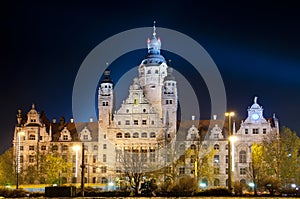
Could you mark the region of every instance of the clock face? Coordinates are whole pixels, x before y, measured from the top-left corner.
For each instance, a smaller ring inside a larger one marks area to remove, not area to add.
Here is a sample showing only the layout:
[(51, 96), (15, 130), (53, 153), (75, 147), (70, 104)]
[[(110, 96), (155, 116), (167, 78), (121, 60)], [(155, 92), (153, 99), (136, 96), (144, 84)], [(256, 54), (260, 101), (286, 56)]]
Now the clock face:
[(258, 120), (259, 119), (259, 115), (257, 113), (253, 113), (251, 117), (252, 117), (253, 120)]

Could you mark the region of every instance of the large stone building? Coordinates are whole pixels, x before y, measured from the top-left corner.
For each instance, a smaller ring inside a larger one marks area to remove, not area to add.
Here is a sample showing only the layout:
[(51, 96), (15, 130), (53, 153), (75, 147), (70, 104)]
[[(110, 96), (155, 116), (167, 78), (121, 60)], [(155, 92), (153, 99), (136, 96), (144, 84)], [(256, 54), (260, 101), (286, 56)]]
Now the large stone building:
[[(109, 184), (109, 182), (116, 183), (125, 172), (134, 167), (135, 172), (148, 172), (161, 170), (165, 179), (172, 173), (178, 176), (185, 175), (194, 175), (208, 186), (226, 186), (227, 176), (228, 150), (228, 144), (227, 128), (223, 126), (223, 122), (216, 119), (198, 121), (194, 120), (185, 122), (181, 121), (181, 125), (186, 127), (184, 132), (177, 131), (177, 106), (178, 101), (176, 80), (172, 74), (172, 70), (167, 64), (164, 57), (160, 54), (161, 42), (156, 36), (155, 28), (154, 26), (153, 38), (147, 40), (148, 54), (138, 67), (139, 78), (134, 78), (133, 82), (129, 89), (129, 95), (123, 102), (118, 110), (115, 110), (114, 100), (114, 84), (110, 76), (110, 71), (106, 70), (98, 91), (98, 121), (76, 122), (71, 118), (67, 123), (63, 117), (58, 122), (54, 119), (50, 122), (44, 114), (39, 114), (33, 104), (27, 115), (18, 110), (17, 123), (14, 133), (13, 143), (17, 168), (23, 176), (27, 171), (28, 166), (33, 165), (38, 167), (38, 155), (52, 153), (62, 157), (73, 165), (72, 177), (65, 177), (62, 171), (63, 181), (71, 183), (79, 182), (80, 173), (81, 153), (75, 150), (76, 146), (84, 146), (85, 152), (84, 161), (86, 166), (85, 181), (89, 183), (96, 183)], [(251, 145), (271, 133), (278, 133), (279, 126), (276, 117), (266, 120), (263, 115), (263, 110), (255, 98), (253, 105), (248, 110), (248, 117), (240, 123), (240, 128), (236, 130), (237, 123), (233, 123), (233, 134), (238, 138), (234, 145), (234, 172), (235, 180), (244, 181), (249, 181), (245, 172), (251, 162)], [(210, 165), (214, 168), (213, 180), (207, 180), (205, 176), (200, 173), (195, 163), (201, 156), (202, 152), (210, 148), (214, 150), (214, 157)], [(185, 153), (188, 149), (198, 151), (191, 154)], [(44, 179), (36, 179), (36, 182), (43, 183)], [(173, 164), (180, 159), (180, 163)], [(211, 122), (213, 128), (209, 128)]]

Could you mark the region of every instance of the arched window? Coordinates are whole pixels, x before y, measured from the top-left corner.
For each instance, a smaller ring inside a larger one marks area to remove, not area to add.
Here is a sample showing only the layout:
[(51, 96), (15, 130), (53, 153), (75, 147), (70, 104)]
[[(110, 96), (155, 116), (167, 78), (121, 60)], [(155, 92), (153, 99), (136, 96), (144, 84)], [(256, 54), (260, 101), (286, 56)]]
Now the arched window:
[(220, 186), (220, 180), (218, 179), (214, 179), (214, 186)]
[(104, 184), (106, 184), (108, 182), (107, 178), (103, 177), (101, 179), (101, 183)]
[(155, 132), (151, 132), (150, 134), (150, 138), (155, 138), (156, 136)]
[(120, 132), (116, 134), (116, 138), (122, 138), (122, 132), (121, 134)]
[(217, 144), (215, 144), (214, 147), (215, 150), (219, 150), (219, 145)]
[(124, 137), (126, 138), (130, 138), (130, 136), (131, 138), (130, 133), (126, 132), (128, 133), (125, 133)]
[(96, 177), (93, 177), (92, 183), (96, 183)]
[(139, 134), (136, 132), (134, 133), (133, 134), (133, 138), (139, 138)]
[(147, 138), (147, 133), (145, 132), (144, 131), (141, 135), (142, 138)]
[(196, 150), (196, 145), (194, 144), (193, 144), (189, 147), (191, 148), (189, 149)]
[(239, 163), (246, 163), (246, 151), (243, 150), (239, 152)]
[(246, 180), (245, 179), (241, 179), (240, 182), (240, 183), (245, 184), (246, 184)]
[(149, 70), (148, 69), (147, 74), (151, 74), (151, 70)]
[(201, 184), (199, 185), (203, 188), (208, 187), (208, 182), (207, 178), (203, 178)]

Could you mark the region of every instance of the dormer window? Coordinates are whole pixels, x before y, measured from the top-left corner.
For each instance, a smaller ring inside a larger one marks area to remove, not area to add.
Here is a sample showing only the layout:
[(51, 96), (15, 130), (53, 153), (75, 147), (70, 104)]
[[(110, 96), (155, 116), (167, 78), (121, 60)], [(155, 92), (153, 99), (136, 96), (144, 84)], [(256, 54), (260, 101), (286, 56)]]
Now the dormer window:
[(71, 141), (72, 140), (70, 132), (67, 128), (68, 127), (64, 127), (64, 128), (61, 133), (60, 136), (59, 140), (62, 141)]
[(80, 132), (80, 140), (89, 141), (91, 141), (92, 140), (91, 133), (87, 127), (83, 127), (85, 128)]
[(63, 135), (63, 140), (66, 141), (67, 141), (69, 137), (67, 136), (69, 135)]

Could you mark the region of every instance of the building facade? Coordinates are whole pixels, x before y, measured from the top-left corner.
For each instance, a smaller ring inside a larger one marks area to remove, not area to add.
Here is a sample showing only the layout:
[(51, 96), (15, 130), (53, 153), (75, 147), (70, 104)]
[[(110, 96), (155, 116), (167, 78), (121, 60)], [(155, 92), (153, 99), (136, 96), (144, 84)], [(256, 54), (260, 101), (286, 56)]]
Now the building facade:
[[(98, 183), (107, 185), (111, 182), (116, 184), (123, 174), (131, 170), (135, 172), (146, 173), (159, 170), (163, 172), (163, 178), (171, 178), (172, 174), (180, 177), (186, 175), (197, 176), (198, 181), (210, 186), (227, 186), (228, 144), (228, 129), (222, 125), (222, 121), (215, 119), (197, 121), (193, 119), (180, 125), (186, 125), (185, 132), (177, 132), (177, 112), (178, 106), (177, 83), (165, 59), (160, 53), (161, 45), (160, 39), (156, 37), (156, 30), (154, 26), (153, 37), (147, 41), (148, 52), (146, 57), (138, 67), (139, 77), (134, 79), (130, 87), (128, 96), (117, 111), (114, 103), (115, 97), (113, 81), (110, 76), (110, 71), (106, 70), (98, 90), (98, 121), (76, 122), (72, 118), (67, 123), (63, 117), (58, 122), (54, 119), (50, 122), (44, 114), (39, 114), (34, 105), (26, 115), (18, 111), (13, 143), (17, 170), (24, 175), (28, 171), (29, 165), (38, 168), (39, 154), (55, 154), (61, 157), (66, 161), (72, 163), (72, 177), (67, 177), (61, 174), (64, 182), (75, 183), (80, 181), (80, 166), (82, 158), (86, 167), (84, 177), (86, 183)], [(238, 130), (236, 130), (237, 122), (233, 123), (233, 133), (237, 140), (234, 144), (234, 172), (235, 180), (242, 181), (248, 181), (247, 175), (247, 169), (251, 163), (251, 145), (272, 133), (279, 133), (279, 127), (278, 120), (274, 117), (270, 119), (264, 119), (263, 110), (255, 98), (254, 102), (248, 110), (248, 116), (245, 120), (240, 122)], [(212, 148), (214, 155), (210, 165), (214, 169), (213, 179), (207, 179), (205, 175), (201, 174), (198, 161), (207, 150)], [(44, 183), (46, 179), (36, 179), (26, 183)], [(84, 147), (85, 154), (83, 158), (77, 146)], [(186, 153), (188, 149), (194, 152)], [(214, 127), (210, 129), (210, 122)]]

